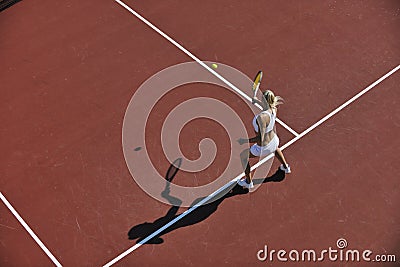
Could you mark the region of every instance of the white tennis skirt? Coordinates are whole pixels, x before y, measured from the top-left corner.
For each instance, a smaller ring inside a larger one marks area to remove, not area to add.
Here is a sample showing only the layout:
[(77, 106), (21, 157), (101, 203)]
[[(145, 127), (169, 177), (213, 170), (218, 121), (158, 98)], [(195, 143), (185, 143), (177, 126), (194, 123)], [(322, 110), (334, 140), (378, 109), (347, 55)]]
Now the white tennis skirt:
[(274, 153), (279, 146), (279, 139), (277, 135), (275, 133), (275, 135), (267, 145), (262, 147), (256, 144), (252, 145), (250, 148), (250, 152), (255, 156), (260, 157), (264, 157), (272, 153)]

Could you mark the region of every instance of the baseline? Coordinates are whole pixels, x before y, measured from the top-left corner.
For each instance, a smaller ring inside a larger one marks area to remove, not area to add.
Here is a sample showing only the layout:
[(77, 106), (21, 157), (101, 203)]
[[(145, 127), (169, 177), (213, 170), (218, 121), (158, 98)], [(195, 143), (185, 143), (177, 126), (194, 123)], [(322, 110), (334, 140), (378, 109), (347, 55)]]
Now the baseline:
[(1, 192), (0, 193), (0, 197), (3, 202), (6, 206), (16, 218), (29, 234), (40, 247), (52, 261), (57, 267), (62, 267), (61, 263), (59, 262), (47, 248), (43, 243), (22, 218), (9, 202)]

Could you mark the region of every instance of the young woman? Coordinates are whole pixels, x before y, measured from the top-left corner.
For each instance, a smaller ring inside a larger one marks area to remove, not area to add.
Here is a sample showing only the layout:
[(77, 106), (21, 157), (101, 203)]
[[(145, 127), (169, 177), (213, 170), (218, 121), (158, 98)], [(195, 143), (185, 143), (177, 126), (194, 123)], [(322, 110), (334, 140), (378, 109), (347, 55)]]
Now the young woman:
[(274, 129), (275, 121), (277, 113), (277, 106), (282, 103), (283, 99), (279, 96), (275, 96), (271, 90), (268, 90), (263, 92), (261, 101), (256, 98), (253, 98), (253, 103), (257, 103), (262, 106), (263, 110), (261, 113), (255, 116), (252, 122), (256, 135), (255, 137), (248, 139), (239, 139), (239, 143), (242, 144), (246, 142), (255, 143), (248, 149), (244, 150), (241, 154), (241, 161), (245, 171), (245, 178), (238, 181), (238, 184), (249, 189), (254, 187), (252, 180), (248, 158), (260, 157), (264, 157), (274, 152), (281, 164), (280, 169), (286, 173), (291, 173), (290, 167), (287, 163), (282, 152), (279, 148), (279, 139)]

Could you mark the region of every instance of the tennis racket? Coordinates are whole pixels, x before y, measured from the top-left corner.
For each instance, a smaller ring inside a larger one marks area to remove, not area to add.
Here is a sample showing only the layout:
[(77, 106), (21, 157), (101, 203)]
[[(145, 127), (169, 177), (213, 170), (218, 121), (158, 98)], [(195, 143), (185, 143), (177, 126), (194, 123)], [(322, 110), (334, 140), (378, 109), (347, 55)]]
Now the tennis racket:
[(165, 178), (168, 182), (172, 182), (173, 179), (179, 170), (180, 167), (182, 163), (182, 158), (177, 158), (170, 166), (166, 174)]
[(263, 74), (263, 72), (262, 71), (258, 71), (258, 72), (253, 81), (253, 87), (252, 85), (253, 94), (253, 98), (257, 96), (256, 95), (259, 89)]

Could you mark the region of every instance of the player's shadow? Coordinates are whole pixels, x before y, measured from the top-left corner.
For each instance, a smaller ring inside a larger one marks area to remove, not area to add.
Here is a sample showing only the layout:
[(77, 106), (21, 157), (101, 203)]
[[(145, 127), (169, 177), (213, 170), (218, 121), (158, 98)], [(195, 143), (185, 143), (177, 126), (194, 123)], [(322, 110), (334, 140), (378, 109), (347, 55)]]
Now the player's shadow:
[[(135, 226), (130, 229), (128, 233), (128, 237), (131, 241), (137, 239), (136, 243), (147, 244), (160, 244), (164, 242), (161, 236), (180, 228), (196, 224), (206, 219), (217, 210), (219, 205), (226, 199), (238, 195), (247, 194), (249, 191), (237, 185), (222, 192), (214, 197), (204, 205), (198, 207), (167, 228), (164, 226), (182, 214), (183, 213), (178, 214), (178, 211), (182, 202), (181, 200), (169, 194), (169, 185), (179, 168), (176, 160), (168, 170), (166, 177), (166, 186), (161, 195), (173, 205), (164, 216), (157, 219), (153, 222), (146, 222)], [(257, 184), (272, 182), (279, 182), (283, 181), (285, 177), (285, 173), (278, 169), (273, 175), (264, 179), (254, 179), (253, 182)], [(206, 197), (206, 196), (197, 199), (192, 203), (191, 207)], [(180, 167), (181, 158), (178, 162)], [(157, 231), (161, 231), (156, 234), (153, 234)], [(150, 235), (154, 235), (152, 237), (148, 238)]]

